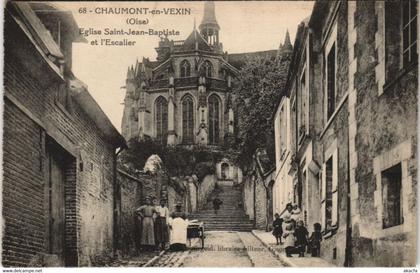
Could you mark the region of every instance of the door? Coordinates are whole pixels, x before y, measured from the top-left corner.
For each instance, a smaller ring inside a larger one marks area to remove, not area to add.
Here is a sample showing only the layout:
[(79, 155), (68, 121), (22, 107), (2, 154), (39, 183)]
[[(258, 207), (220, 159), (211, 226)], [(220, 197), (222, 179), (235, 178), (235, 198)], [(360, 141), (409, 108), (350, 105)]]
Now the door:
[(63, 155), (55, 149), (50, 149), (48, 156), (49, 179), (48, 180), (48, 199), (49, 207), (48, 214), (49, 230), (48, 243), (49, 253), (57, 256), (59, 265), (64, 266), (64, 241), (65, 205), (64, 201), (65, 165), (65, 159)]

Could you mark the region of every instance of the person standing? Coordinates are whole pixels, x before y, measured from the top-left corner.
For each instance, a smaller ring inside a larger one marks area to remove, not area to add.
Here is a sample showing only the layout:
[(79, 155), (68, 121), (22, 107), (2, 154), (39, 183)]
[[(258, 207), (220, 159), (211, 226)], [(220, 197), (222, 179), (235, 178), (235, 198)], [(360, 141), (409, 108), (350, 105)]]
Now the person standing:
[(321, 228), (321, 224), (317, 223), (315, 223), (314, 226), (314, 230), (311, 235), (309, 239), (310, 243), (312, 257), (319, 257), (320, 255), (320, 250), (322, 238)]
[(161, 249), (164, 249), (166, 244), (169, 240), (168, 229), (167, 222), (168, 224), (169, 215), (169, 211), (166, 205), (166, 201), (165, 200), (161, 200), (159, 206), (156, 206), (156, 214), (157, 216), (155, 222), (155, 239), (157, 247)]
[(140, 243), (142, 249), (145, 250), (154, 250), (155, 246), (154, 227), (154, 225), (153, 216), (156, 211), (155, 206), (153, 206), (150, 198), (149, 197), (145, 199), (145, 205), (139, 207), (136, 211), (142, 220), (142, 227)]
[(307, 243), (308, 243), (308, 232), (304, 225), (304, 223), (301, 219), (297, 222), (297, 226), (295, 230), (294, 234), (296, 238), (296, 249), (299, 254), (299, 257), (304, 257), (304, 255)]
[(217, 213), (217, 212), (220, 208), (220, 206), (224, 203), (217, 197), (213, 199), (213, 208), (216, 215)]
[(285, 224), (285, 230), (283, 234), (283, 238), (285, 239), (284, 245), (287, 258), (288, 257), (293, 257), (290, 255), (295, 253), (295, 240), (293, 223), (291, 222), (289, 222)]
[(283, 234), (283, 230), (282, 226), (283, 220), (284, 219), (280, 218), (278, 213), (275, 214), (275, 219), (273, 222), (273, 231), (272, 233), (276, 239), (276, 241), (277, 245), (282, 244), (281, 238)]

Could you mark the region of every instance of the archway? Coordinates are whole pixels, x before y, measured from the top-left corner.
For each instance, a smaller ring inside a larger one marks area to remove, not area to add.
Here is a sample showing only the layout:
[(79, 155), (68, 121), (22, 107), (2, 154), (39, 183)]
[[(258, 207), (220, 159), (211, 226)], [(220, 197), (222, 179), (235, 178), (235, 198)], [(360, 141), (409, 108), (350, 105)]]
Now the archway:
[(221, 164), (221, 178), (224, 180), (229, 179), (229, 164), (224, 162), (224, 163)]

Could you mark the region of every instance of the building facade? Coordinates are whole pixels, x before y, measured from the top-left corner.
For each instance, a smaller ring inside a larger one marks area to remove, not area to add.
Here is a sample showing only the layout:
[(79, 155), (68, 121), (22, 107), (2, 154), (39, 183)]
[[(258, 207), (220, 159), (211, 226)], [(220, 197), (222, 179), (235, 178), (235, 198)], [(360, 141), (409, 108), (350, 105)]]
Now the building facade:
[(416, 1), (396, 2), (348, 2), (344, 1), (326, 2), (319, 1), (315, 3), (311, 16), (298, 27), (286, 91), (287, 96), (280, 100), (274, 123), (276, 135), (276, 177), (273, 189), (273, 212), (281, 213), (288, 202), (296, 203), (303, 211), (303, 219), (311, 233), (314, 223), (321, 223), (324, 236), (320, 256), (338, 265), (352, 266), (413, 266), (415, 262), (415, 242), (417, 159), (416, 149), (417, 99), (417, 5)]
[[(235, 112), (235, 99), (232, 93), (232, 88), (239, 69), (245, 62), (245, 57), (265, 57), (274, 58), (279, 54), (279, 50), (232, 54), (223, 51), (223, 46), (219, 38), (220, 27), (216, 19), (215, 2), (205, 2), (203, 19), (197, 30), (194, 25), (193, 30), (185, 40), (177, 41), (162, 38), (156, 50), (157, 54), (156, 60), (150, 61), (147, 57), (128, 68), (126, 84), (126, 94), (124, 104), (124, 112), (122, 122), (122, 134), (128, 140), (150, 137), (169, 145), (189, 145), (222, 146), (230, 136), (234, 137), (237, 119)], [(288, 53), (291, 47), (290, 40), (284, 45)]]
[(49, 4), (9, 2), (5, 9), (4, 114), (3, 161), (3, 221), (2, 266), (85, 266), (93, 264), (97, 256), (112, 254), (113, 249), (115, 221), (114, 209), (117, 205), (114, 190), (116, 176), (116, 149), (125, 146), (125, 141), (92, 98), (83, 83), (74, 76), (71, 70), (72, 42), (84, 42), (78, 32), (78, 27), (70, 12), (60, 10)]
[(144, 57), (141, 63), (137, 62), (135, 66), (128, 69), (126, 85), (126, 93), (124, 114), (122, 124), (122, 131), (125, 139), (151, 137), (165, 144), (174, 145), (179, 144), (192, 145), (196, 144), (207, 145), (221, 145), (228, 134), (233, 134), (233, 122), (234, 118), (231, 98), (232, 78), (238, 71), (229, 61), (218, 38), (220, 29), (215, 16), (215, 6), (213, 2), (206, 2), (204, 16), (198, 30), (195, 27), (185, 41), (174, 41), (163, 37), (156, 48), (157, 56), (156, 61), (150, 61)]

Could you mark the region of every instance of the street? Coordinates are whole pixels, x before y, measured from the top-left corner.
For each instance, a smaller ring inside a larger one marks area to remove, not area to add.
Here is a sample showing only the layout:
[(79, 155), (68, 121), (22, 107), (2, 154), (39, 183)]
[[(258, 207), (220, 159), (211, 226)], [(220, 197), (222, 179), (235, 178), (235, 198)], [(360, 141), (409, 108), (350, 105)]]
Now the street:
[(250, 232), (220, 231), (210, 231), (206, 232), (205, 245), (204, 249), (201, 249), (198, 240), (193, 240), (189, 249), (183, 252), (167, 252), (157, 259), (153, 266), (158, 267), (245, 267), (283, 267), (284, 265)]

